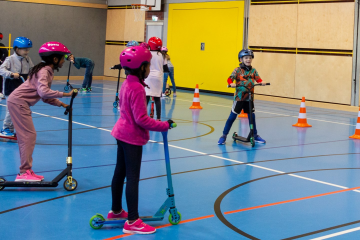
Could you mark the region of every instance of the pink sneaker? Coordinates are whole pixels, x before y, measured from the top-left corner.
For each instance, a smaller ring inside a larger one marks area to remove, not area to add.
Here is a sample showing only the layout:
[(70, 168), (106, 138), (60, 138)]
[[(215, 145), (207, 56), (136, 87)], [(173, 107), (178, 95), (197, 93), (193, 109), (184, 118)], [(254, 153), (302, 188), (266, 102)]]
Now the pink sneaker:
[(120, 213), (116, 214), (111, 210), (111, 212), (110, 210), (107, 216), (108, 219), (117, 218), (126, 218), (127, 220), (128, 216), (128, 213), (124, 210), (123, 209)]
[(129, 221), (126, 221), (124, 225), (123, 232), (125, 233), (136, 234), (134, 233), (143, 234), (151, 234), (155, 232), (156, 232), (156, 230), (155, 228), (144, 223), (141, 219), (137, 219), (136, 221), (131, 224), (129, 224)]
[(38, 175), (37, 175), (33, 172), (34, 171), (30, 169), (29, 171), (31, 172), (32, 176), (33, 176), (42, 180), (44, 179), (44, 176)]
[(33, 174), (29, 171), (31, 170), (27, 170), (26, 172), (20, 175), (21, 174), (18, 174), (15, 180), (16, 181), (20, 181), (35, 182), (40, 181), (42, 180), (32, 175)]

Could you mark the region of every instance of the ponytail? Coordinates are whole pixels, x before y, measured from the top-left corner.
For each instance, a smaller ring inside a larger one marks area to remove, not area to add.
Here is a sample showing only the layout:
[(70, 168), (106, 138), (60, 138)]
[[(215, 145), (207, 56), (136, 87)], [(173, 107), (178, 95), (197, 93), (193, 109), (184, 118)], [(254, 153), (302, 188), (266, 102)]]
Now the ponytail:
[[(55, 54), (53, 54), (49, 56), (41, 56), (42, 61), (38, 64), (34, 66), (34, 67), (30, 69), (29, 75), (29, 79), (31, 79), (34, 75), (36, 76), (37, 74), (43, 67), (48, 66), (52, 64), (54, 65), (54, 70), (55, 68), (58, 72), (59, 70), (58, 65), (63, 56), (64, 55)], [(58, 60), (59, 60), (57, 64), (54, 63), (53, 60), (54, 57), (58, 58)]]

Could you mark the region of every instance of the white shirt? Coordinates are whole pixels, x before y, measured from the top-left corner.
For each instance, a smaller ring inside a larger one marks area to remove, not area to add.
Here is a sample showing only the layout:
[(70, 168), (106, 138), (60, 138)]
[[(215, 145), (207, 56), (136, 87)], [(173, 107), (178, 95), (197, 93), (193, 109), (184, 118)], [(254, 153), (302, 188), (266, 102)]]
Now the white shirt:
[(163, 84), (163, 66), (167, 64), (167, 60), (163, 58), (163, 55), (159, 52), (155, 51), (151, 51), (152, 56), (149, 76), (145, 79), (145, 82), (150, 88), (151, 89), (145, 88), (146, 94), (146, 96), (159, 97), (161, 97), (161, 95)]

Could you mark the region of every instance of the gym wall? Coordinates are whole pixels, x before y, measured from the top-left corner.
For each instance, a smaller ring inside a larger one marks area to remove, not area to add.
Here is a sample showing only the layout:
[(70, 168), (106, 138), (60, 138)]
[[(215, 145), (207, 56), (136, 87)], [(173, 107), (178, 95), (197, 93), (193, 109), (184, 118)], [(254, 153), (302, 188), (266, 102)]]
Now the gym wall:
[[(169, 4), (167, 35), (167, 45), (169, 49), (169, 54), (176, 70), (176, 85), (180, 87), (191, 88), (195, 88), (195, 84), (199, 84), (201, 89), (213, 91), (233, 93), (233, 89), (228, 89), (226, 81), (232, 72), (238, 65), (237, 54), (242, 47), (243, 41), (244, 1), (227, 1), (225, 2), (214, 2), (192, 3)], [(205, 43), (205, 49), (201, 51), (201, 43)]]
[[(8, 37), (10, 32), (12, 36), (12, 41), (19, 36), (24, 36), (30, 38), (33, 42), (33, 47), (29, 54), (35, 65), (41, 61), (37, 51), (43, 43), (50, 41), (59, 41), (66, 45), (75, 56), (82, 57), (88, 57), (95, 61), (94, 76), (103, 76), (105, 48), (104, 50), (105, 37), (107, 6), (99, 3), (105, 3), (105, 1), (94, 1), (81, 1), (75, 2), (61, 1), (32, 1), (35, 2), (47, 2), (48, 4), (12, 1), (0, 1), (0, 20), (1, 24), (0, 29), (4, 36), (2, 43), (8, 46)], [(55, 72), (55, 76), (67, 76), (68, 70), (68, 63), (67, 61), (59, 72)], [(78, 70), (72, 67), (71, 76), (83, 76), (85, 71), (84, 69)], [(63, 4), (81, 4), (82, 7), (74, 6), (56, 5), (60, 2)]]
[[(107, 13), (106, 36), (105, 56), (104, 65), (104, 75), (110, 77), (118, 77), (118, 70), (110, 70), (110, 67), (114, 65), (119, 64), (119, 57), (120, 53), (124, 50), (126, 45), (128, 41), (135, 40), (141, 42), (145, 41), (144, 40), (145, 12), (140, 10), (128, 9), (126, 10), (127, 6), (121, 6), (113, 7), (109, 6)], [(135, 14), (139, 14), (140, 18), (140, 21), (135, 21)], [(125, 78), (124, 71), (121, 71), (121, 77)]]
[(295, 1), (284, 3), (280, 1), (253, 0), (250, 5), (248, 46), (256, 52), (253, 64), (264, 81), (271, 82), (272, 86), (261, 88), (256, 88), (256, 93), (274, 96), (293, 98), (300, 98), (304, 95), (307, 100), (345, 104), (350, 105), (351, 98), (352, 64), (354, 29), (354, 2), (344, 1), (337, 1), (325, 3), (315, 0), (310, 3), (305, 3), (301, 1)]

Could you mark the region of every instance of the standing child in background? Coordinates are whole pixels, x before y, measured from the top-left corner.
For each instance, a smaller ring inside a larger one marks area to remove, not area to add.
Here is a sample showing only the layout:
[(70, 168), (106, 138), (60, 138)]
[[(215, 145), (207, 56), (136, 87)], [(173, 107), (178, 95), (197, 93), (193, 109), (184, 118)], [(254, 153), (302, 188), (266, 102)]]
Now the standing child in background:
[[(232, 88), (236, 88), (236, 91), (233, 104), (232, 109), (229, 116), (224, 128), (223, 133), (218, 142), (219, 145), (225, 144), (227, 136), (233, 123), (235, 120), (238, 114), (240, 114), (243, 109), (248, 115), (249, 123), (250, 125), (250, 114), (252, 114), (254, 133), (254, 138), (256, 142), (261, 143), (265, 143), (266, 141), (260, 137), (257, 133), (255, 117), (255, 111), (253, 99), (252, 100), (252, 109), (249, 109), (248, 97), (248, 93), (246, 89), (242, 86), (250, 87), (254, 85), (254, 81), (263, 85), (267, 85), (260, 77), (256, 69), (251, 66), (252, 61), (254, 57), (253, 51), (248, 49), (244, 49), (239, 52), (238, 58), (241, 63), (240, 67), (236, 68), (228, 79), (228, 83)], [(254, 89), (251, 89), (252, 93), (254, 93)], [(235, 83), (232, 82), (235, 81)]]
[(167, 82), (168, 77), (170, 76), (171, 81), (173, 90), (173, 97), (176, 97), (176, 87), (174, 77), (174, 67), (170, 60), (170, 56), (167, 54), (168, 50), (165, 46), (161, 48), (162, 53), (163, 53), (166, 60), (167, 60), (168, 72), (164, 72), (164, 80), (163, 85), (162, 96), (165, 97), (165, 93)]
[[(14, 40), (13, 47), (15, 53), (9, 57), (6, 58), (4, 62), (0, 67), (0, 75), (2, 75), (4, 80), (4, 89), (3, 91), (6, 98), (17, 88), (24, 82), (20, 77), (21, 77), (25, 80), (27, 79), (29, 71), (34, 65), (31, 60), (28, 56), (29, 52), (32, 47), (32, 41), (25, 37), (19, 37)], [(7, 106), (6, 111), (6, 115), (3, 123), (3, 127), (0, 132), (0, 136), (7, 137), (15, 137), (14, 126)]]
[[(121, 88), (119, 102), (120, 106), (120, 116), (111, 133), (116, 139), (118, 147), (117, 154), (117, 162), (111, 186), (112, 194), (112, 208), (107, 217), (108, 219), (115, 218), (127, 218), (123, 230), (124, 233), (130, 233), (149, 234), (154, 233), (156, 229), (146, 224), (139, 218), (138, 205), (139, 181), (143, 146), (149, 141), (149, 130), (163, 132), (171, 128), (172, 120), (164, 122), (160, 122), (150, 118), (147, 114), (147, 106), (145, 103), (145, 92), (144, 87), (147, 87), (143, 80), (150, 74), (150, 63), (152, 56), (149, 50), (141, 46), (136, 46), (125, 49), (120, 55), (120, 64), (128, 73), (127, 77)], [(125, 177), (126, 177), (126, 200), (129, 214), (122, 208), (122, 201), (123, 189)]]
[[(139, 46), (140, 45), (137, 41), (133, 40), (131, 41), (130, 41), (126, 44), (126, 48), (127, 47)], [(120, 70), (122, 69), (121, 64), (116, 64), (118, 65), (114, 65), (114, 66), (110, 68), (112, 69), (116, 69)], [(126, 70), (125, 73), (127, 76)]]
[(154, 97), (156, 109), (157, 120), (160, 121), (161, 115), (161, 103), (160, 98), (162, 93), (163, 85), (164, 70), (168, 72), (167, 62), (161, 52), (162, 42), (161, 38), (155, 37), (151, 37), (148, 42), (152, 56), (150, 68), (150, 72), (149, 76), (145, 79), (145, 83), (150, 87), (145, 89), (146, 93), (147, 103), (150, 101), (150, 97)]
[(92, 90), (91, 86), (92, 84), (93, 72), (95, 64), (94, 61), (88, 58), (83, 58), (77, 57), (75, 58), (73, 54), (71, 54), (67, 56), (66, 59), (71, 61), (77, 69), (84, 68), (86, 68), (83, 82), (82, 87), (80, 90), (80, 91), (85, 92), (91, 92)]
[[(4, 44), (0, 42), (0, 67), (5, 60), (7, 56), (8, 58), (8, 53), (9, 53), (7, 49), (6, 49)], [(3, 93), (3, 78), (0, 74), (0, 100), (5, 98), (5, 97)], [(0, 41), (2, 41), (3, 37), (3, 35), (0, 31)]]
[(42, 61), (31, 69), (28, 80), (14, 91), (9, 97), (7, 101), (8, 108), (17, 134), (21, 162), (20, 169), (20, 174), (18, 174), (15, 181), (32, 181), (34, 182), (44, 180), (43, 176), (37, 175), (33, 172), (32, 167), (33, 158), (32, 157), (36, 141), (36, 131), (32, 120), (30, 107), (35, 105), (41, 98), (43, 102), (56, 106), (66, 108), (68, 105), (55, 98), (68, 97), (72, 96), (73, 91), (66, 93), (51, 90), (51, 86), (54, 74), (54, 70), (61, 68), (64, 62), (64, 55), (71, 53), (63, 44), (56, 42), (49, 42), (42, 45), (39, 52)]

